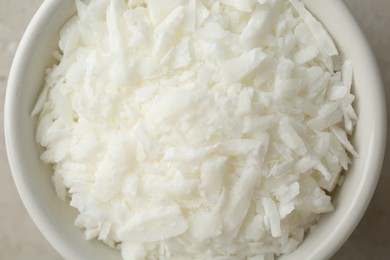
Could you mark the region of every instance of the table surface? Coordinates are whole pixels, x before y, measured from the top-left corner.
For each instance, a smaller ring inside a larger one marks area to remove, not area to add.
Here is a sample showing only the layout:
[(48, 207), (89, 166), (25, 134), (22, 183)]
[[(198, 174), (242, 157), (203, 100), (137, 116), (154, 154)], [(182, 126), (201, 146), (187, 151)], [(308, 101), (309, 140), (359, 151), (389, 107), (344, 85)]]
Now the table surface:
[[(48, 243), (35, 226), (25, 209), (17, 193), (8, 165), (4, 142), (4, 138), (1, 138), (0, 151), (0, 259), (10, 259), (14, 260), (31, 259), (49, 260), (63, 259)], [(390, 206), (389, 199), (390, 177), (388, 173), (390, 169), (390, 160), (385, 160), (381, 178), (371, 203), (361, 222), (348, 240), (331, 259), (351, 259), (358, 260), (373, 259), (377, 260), (390, 258)], [(387, 101), (390, 106), (389, 94), (390, 88), (390, 0), (346, 0), (372, 47), (380, 68), (386, 92)], [(16, 48), (25, 28), (32, 16), (43, 0), (15, 1), (0, 0), (0, 96), (1, 110), (0, 117), (3, 117), (3, 108), (6, 85), (9, 69)]]

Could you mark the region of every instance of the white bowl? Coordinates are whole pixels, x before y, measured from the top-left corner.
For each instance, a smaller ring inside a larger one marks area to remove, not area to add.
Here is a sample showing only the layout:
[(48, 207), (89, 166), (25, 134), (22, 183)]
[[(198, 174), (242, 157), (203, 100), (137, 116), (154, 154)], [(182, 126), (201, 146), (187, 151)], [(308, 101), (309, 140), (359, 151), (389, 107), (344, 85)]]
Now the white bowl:
[[(5, 138), (10, 165), (17, 188), (26, 208), (39, 229), (58, 252), (67, 259), (120, 259), (120, 254), (97, 241), (85, 241), (82, 231), (72, 226), (77, 212), (68, 205), (57, 198), (50, 178), (51, 172), (50, 168), (42, 163), (39, 158), (40, 151), (34, 140), (36, 120), (30, 115), (38, 94), (43, 84), (45, 68), (52, 64), (51, 52), (58, 43), (58, 30), (75, 12), (74, 1), (46, 0), (35, 15), (24, 35), (16, 54), (12, 67), (7, 88), (5, 108)], [(344, 55), (354, 63), (354, 92), (356, 96), (355, 104), (359, 119), (353, 141), (360, 155), (358, 159), (354, 159), (352, 167), (347, 173), (345, 182), (333, 196), (333, 200), (336, 210), (322, 218), (318, 225), (309, 234), (301, 246), (291, 254), (280, 259), (325, 259), (331, 257), (349, 236), (362, 217), (374, 192), (381, 169), (386, 141), (386, 114), (384, 93), (377, 67), (369, 47), (358, 26), (344, 3), (339, 0), (305, 0), (307, 6), (330, 32)]]

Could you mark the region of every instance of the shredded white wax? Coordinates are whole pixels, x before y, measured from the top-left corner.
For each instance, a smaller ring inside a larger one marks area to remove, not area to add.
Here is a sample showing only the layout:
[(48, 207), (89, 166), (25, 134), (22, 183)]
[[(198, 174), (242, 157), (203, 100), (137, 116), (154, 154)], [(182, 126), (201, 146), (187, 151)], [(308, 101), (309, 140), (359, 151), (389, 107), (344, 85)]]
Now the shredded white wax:
[(339, 182), (339, 177), (357, 153), (347, 137), (352, 134), (357, 117), (352, 106), (352, 63), (346, 60), (342, 66), (335, 63), (342, 59), (333, 41), (320, 22), (315, 19), (299, 0), (168, 0), (76, 0), (77, 14), (65, 24), (60, 32), (59, 50), (53, 52), (59, 63), (48, 69), (44, 88), (32, 113), (39, 116), (36, 141), (45, 148), (41, 156), (42, 161), (53, 166), (53, 180), (58, 196), (80, 212), (74, 224), (84, 230), (86, 239), (99, 239), (111, 247), (119, 249), (124, 259), (272, 259), (276, 256), (294, 251), (303, 240), (305, 232), (325, 213), (333, 210), (330, 193)]

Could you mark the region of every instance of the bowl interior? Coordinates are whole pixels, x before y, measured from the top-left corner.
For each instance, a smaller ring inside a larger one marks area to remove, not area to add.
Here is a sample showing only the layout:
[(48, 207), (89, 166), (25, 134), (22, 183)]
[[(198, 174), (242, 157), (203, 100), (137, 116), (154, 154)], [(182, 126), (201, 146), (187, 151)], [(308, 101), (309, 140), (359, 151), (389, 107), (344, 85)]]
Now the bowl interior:
[[(58, 30), (75, 12), (74, 1), (49, 0), (44, 2), (30, 24), (19, 47), (11, 70), (7, 92), (5, 112), (5, 127), (7, 150), (14, 179), (21, 197), (32, 218), (50, 243), (67, 259), (120, 259), (120, 254), (97, 241), (85, 241), (83, 232), (72, 225), (78, 212), (57, 198), (51, 180), (51, 168), (43, 164), (39, 158), (40, 151), (34, 140), (36, 121), (30, 114), (43, 84), (45, 68), (52, 64), (51, 51), (55, 49), (58, 43)], [(309, 234), (301, 246), (289, 256), (280, 257), (283, 259), (322, 259), (330, 257), (348, 237), (361, 218), (371, 198), (380, 173), (385, 144), (386, 123), (384, 94), (376, 65), (366, 42), (350, 13), (342, 1), (334, 0), (305, 0), (306, 5), (328, 29), (345, 57), (353, 61), (354, 67), (354, 93), (356, 97), (355, 106), (359, 117), (353, 141), (360, 155), (354, 162), (347, 174), (344, 184), (334, 195), (333, 200), (336, 210), (322, 218), (319, 223)]]

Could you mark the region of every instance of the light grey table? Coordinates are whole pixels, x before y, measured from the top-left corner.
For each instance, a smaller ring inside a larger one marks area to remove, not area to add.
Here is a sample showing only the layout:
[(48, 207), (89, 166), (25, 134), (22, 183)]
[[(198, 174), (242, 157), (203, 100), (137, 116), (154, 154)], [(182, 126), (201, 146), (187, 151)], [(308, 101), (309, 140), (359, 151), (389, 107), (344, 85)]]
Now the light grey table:
[[(4, 145), (4, 138), (1, 138), (0, 151), (0, 259), (9, 260), (19, 260), (30, 259), (51, 260), (62, 259), (52, 248), (39, 232), (28, 215), (20, 200), (12, 179), (7, 160)], [(388, 203), (390, 186), (390, 160), (386, 159), (384, 165), (382, 175), (376, 192), (366, 214), (353, 234), (332, 259), (338, 260), (343, 259), (363, 260), (368, 259), (375, 260), (390, 259), (390, 203)], [(351, 9), (366, 35), (373, 49), (381, 70), (389, 105), (390, 76), (390, 0), (346, 0)], [(34, 12), (43, 1), (39, 0), (19, 1), (0, 0), (0, 96), (1, 108), (0, 119), (2, 124), (4, 96), (7, 77), (14, 51), (23, 32)], [(4, 131), (1, 124), (0, 131)]]

